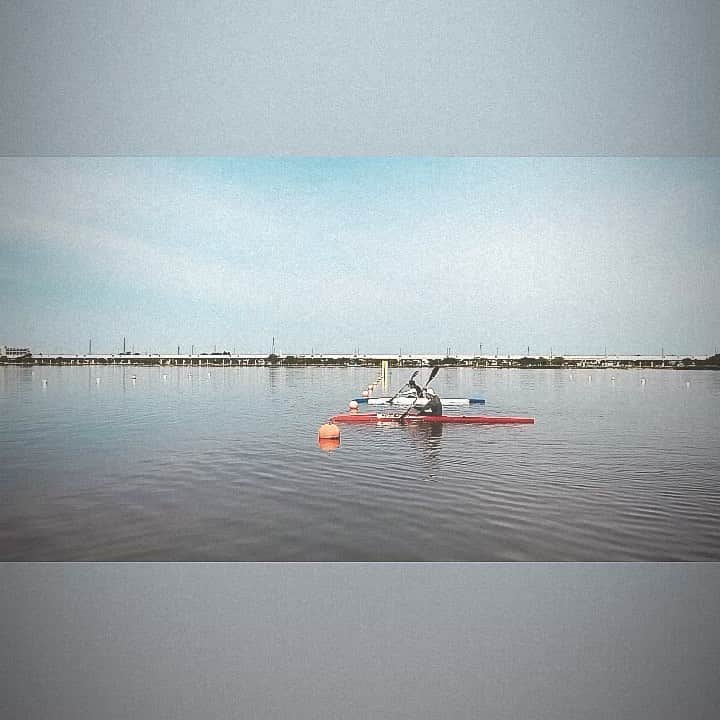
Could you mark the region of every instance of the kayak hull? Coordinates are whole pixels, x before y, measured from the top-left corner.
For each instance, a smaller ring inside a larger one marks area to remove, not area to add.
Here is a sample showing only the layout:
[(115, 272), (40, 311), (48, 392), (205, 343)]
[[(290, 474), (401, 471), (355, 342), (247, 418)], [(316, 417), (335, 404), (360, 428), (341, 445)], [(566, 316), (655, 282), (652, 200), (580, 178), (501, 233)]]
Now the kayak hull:
[[(467, 415), (441, 415), (437, 416), (423, 415), (409, 415), (402, 418), (402, 423), (436, 423), (459, 424), (534, 424), (534, 418), (524, 417)], [(399, 415), (367, 413), (349, 413), (337, 415), (331, 418), (331, 422), (336, 423), (397, 423), (401, 421)]]
[[(420, 399), (404, 396), (400, 396), (394, 399), (389, 397), (366, 398), (354, 398), (358, 404), (365, 403), (369, 405), (380, 405), (391, 404), (401, 406), (409, 406), (414, 403), (416, 406), (421, 407), (428, 402), (426, 398)], [(442, 405), (451, 406), (465, 406), (473, 404), (484, 404), (486, 400), (477, 398), (441, 398)]]

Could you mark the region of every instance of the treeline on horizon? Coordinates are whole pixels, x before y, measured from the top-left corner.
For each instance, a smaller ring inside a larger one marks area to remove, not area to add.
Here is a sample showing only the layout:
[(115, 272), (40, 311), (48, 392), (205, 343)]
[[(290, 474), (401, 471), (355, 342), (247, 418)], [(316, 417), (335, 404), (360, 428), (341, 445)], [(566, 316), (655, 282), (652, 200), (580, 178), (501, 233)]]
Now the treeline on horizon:
[[(506, 358), (461, 360), (450, 356), (429, 362), (429, 366), (496, 368), (527, 368), (550, 369), (584, 367), (601, 369), (642, 367), (647, 368), (702, 369), (720, 370), (720, 352), (705, 359), (686, 358), (670, 361), (653, 361), (631, 360), (622, 362), (606, 359), (598, 363), (555, 356), (551, 358), (539, 357)], [(172, 365), (250, 366), (261, 365), (298, 367), (315, 366), (339, 366), (380, 367), (381, 361), (369, 358), (347, 357), (329, 358), (288, 355), (282, 356), (272, 353), (265, 357), (250, 361), (242, 361), (231, 358), (229, 351), (195, 356)], [(71, 365), (113, 365), (117, 364), (146, 365), (168, 365), (159, 357), (137, 357), (138, 354), (123, 353), (116, 359), (99, 358), (91, 359), (82, 357), (70, 360), (60, 356), (54, 357), (45, 355), (38, 357), (28, 354), (18, 357), (0, 356), (0, 363), (12, 365), (33, 365), (44, 364)], [(415, 359), (389, 359), (389, 367), (419, 367), (424, 363)]]

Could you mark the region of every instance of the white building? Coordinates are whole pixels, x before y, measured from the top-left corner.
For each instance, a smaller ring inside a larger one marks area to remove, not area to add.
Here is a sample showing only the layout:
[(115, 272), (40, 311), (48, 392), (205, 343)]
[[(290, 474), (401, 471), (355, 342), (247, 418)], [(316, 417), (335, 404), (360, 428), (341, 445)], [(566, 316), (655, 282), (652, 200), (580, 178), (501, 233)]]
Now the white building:
[(30, 348), (8, 347), (10, 346), (0, 345), (0, 357), (15, 358), (23, 357), (23, 356), (32, 354)]

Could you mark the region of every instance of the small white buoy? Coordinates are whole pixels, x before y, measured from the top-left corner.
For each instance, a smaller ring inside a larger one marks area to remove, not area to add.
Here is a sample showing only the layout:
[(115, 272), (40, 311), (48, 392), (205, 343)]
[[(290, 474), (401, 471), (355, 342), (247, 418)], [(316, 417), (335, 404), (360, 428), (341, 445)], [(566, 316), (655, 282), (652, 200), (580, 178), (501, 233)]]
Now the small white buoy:
[(691, 384), (690, 381), (686, 381), (686, 387), (688, 387), (689, 388)]
[(97, 377), (99, 378), (96, 378), (96, 384), (99, 385), (101, 381), (101, 378)]
[(612, 376), (611, 379), (612, 382), (615, 382), (616, 379), (615, 376)]
[(641, 385), (645, 385), (646, 384), (646, 380), (645, 378), (641, 378)]
[(168, 374), (163, 374), (162, 378), (164, 382), (165, 381), (166, 381), (168, 376), (166, 375)]
[(367, 397), (369, 396), (369, 392), (366, 390), (362, 391), (362, 397)]
[(43, 386), (47, 386), (48, 382), (48, 380), (44, 378), (43, 380), (42, 378), (42, 384)]
[(352, 410), (357, 410), (358, 408), (358, 404), (356, 400), (353, 400), (349, 402), (349, 409)]

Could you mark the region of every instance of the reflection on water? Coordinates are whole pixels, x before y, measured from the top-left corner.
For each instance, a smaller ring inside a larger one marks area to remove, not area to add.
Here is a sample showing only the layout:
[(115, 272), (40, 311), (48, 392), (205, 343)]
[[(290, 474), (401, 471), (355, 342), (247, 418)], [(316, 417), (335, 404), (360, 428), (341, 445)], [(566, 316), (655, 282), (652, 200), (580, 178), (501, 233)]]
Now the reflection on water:
[[(0, 367), (0, 555), (1, 559), (336, 560), (720, 560), (720, 413), (720, 372), (563, 371), (443, 369), (433, 384), (441, 395), (486, 397), (486, 407), (447, 411), (531, 415), (537, 419), (533, 426), (479, 426), (427, 424), (342, 426), (339, 444), (321, 448), (317, 428), (378, 377), (377, 368), (136, 368), (91, 366), (87, 367)], [(410, 375), (393, 370), (387, 388), (395, 391)]]
[(438, 423), (432, 423), (424, 424), (415, 423), (401, 427), (407, 432), (409, 441), (414, 445), (421, 461), (425, 473), (426, 480), (434, 480), (439, 466), (440, 457), (441, 441), (443, 434), (443, 425)]

